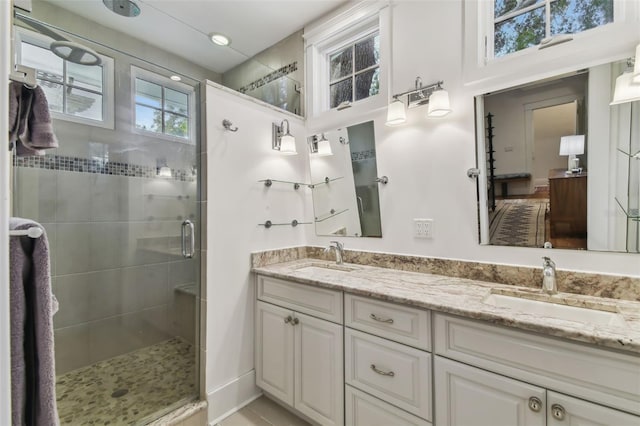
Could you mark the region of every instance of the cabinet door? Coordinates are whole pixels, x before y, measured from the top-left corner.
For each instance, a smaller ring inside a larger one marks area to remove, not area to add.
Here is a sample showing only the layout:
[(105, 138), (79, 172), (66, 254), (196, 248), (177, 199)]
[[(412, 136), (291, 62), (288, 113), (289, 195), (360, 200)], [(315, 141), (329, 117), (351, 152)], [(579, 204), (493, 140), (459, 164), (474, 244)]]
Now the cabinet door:
[(343, 326), (298, 313), (295, 313), (297, 323), (294, 328), (295, 332), (295, 400), (294, 407), (305, 415), (323, 425), (342, 425), (344, 421), (344, 405), (343, 358)]
[(629, 414), (610, 408), (550, 391), (547, 392), (547, 404), (548, 426), (608, 426), (612, 425), (619, 426), (640, 426), (640, 417)]
[(294, 330), (293, 323), (285, 320), (293, 317), (293, 313), (288, 310), (262, 302), (258, 301), (256, 313), (256, 385), (289, 405), (293, 405), (294, 395), (293, 360), (294, 350), (293, 346), (294, 338)]
[[(436, 355), (434, 366), (435, 394), (435, 425), (443, 426), (544, 426), (546, 414), (545, 406), (545, 390), (534, 386), (440, 357)], [(529, 403), (536, 397), (538, 406), (533, 405), (536, 410), (529, 407)]]

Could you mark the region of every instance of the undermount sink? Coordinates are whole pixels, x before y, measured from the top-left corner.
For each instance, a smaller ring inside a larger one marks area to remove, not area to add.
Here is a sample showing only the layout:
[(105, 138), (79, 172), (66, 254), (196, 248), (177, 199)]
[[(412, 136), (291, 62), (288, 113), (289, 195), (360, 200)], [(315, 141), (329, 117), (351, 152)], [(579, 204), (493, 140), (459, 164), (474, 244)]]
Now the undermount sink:
[[(545, 317), (591, 324), (623, 327), (627, 326), (624, 319), (618, 312), (611, 312), (609, 306), (604, 310), (571, 306), (560, 302), (561, 299), (555, 300), (553, 296), (545, 295), (544, 296), (550, 300), (534, 300), (517, 296), (512, 296), (493, 292), (484, 298), (483, 303), (493, 306), (507, 308), (524, 313)], [(542, 294), (538, 293), (539, 298), (543, 296)]]
[(311, 262), (296, 267), (295, 270), (303, 270), (309, 272), (313, 272), (314, 270), (317, 272), (326, 272), (326, 270), (330, 270), (344, 272), (349, 272), (359, 269), (352, 266), (348, 266), (341, 264), (332, 263), (326, 262)]

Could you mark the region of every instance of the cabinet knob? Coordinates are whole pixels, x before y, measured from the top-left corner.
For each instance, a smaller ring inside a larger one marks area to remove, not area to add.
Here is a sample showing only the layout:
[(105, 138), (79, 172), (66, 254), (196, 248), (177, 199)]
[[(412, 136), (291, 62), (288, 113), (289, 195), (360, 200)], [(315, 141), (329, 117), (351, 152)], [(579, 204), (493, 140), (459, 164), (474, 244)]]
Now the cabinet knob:
[(299, 324), (299, 319), (297, 318), (293, 318), (293, 324), (294, 326), (298, 324)]
[(373, 313), (371, 315), (370, 313), (370, 318), (376, 321), (385, 323), (392, 324), (394, 323), (394, 320), (391, 318), (383, 318), (379, 317)]
[(374, 364), (371, 364), (370, 367), (372, 370), (378, 374), (386, 376), (393, 377), (395, 376), (395, 373), (392, 371), (384, 371), (377, 368), (376, 367)]
[(293, 319), (292, 316), (288, 316), (284, 319), (284, 323), (286, 324), (291, 323)]
[(553, 404), (551, 407), (551, 411), (554, 418), (561, 421), (565, 419), (566, 412), (565, 411), (564, 407), (558, 404)]
[(537, 397), (534, 396), (529, 398), (528, 405), (531, 410), (535, 412), (539, 412), (541, 409), (542, 405), (542, 401)]

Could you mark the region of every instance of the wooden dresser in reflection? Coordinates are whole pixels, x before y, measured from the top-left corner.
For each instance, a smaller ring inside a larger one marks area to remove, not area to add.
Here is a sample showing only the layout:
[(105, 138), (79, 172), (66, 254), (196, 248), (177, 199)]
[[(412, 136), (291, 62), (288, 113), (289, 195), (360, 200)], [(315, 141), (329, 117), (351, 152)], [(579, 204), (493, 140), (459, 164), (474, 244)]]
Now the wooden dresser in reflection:
[(551, 238), (586, 238), (587, 232), (587, 172), (566, 174), (566, 169), (554, 169), (549, 171), (550, 221), (550, 228)]

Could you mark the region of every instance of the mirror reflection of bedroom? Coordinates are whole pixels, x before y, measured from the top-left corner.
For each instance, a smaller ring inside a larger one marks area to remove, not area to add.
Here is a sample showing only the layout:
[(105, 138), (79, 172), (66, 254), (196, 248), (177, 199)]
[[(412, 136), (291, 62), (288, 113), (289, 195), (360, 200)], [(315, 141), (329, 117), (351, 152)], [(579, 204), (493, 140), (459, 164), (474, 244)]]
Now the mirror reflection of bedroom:
[(587, 73), (562, 78), (485, 95), (484, 100), (486, 139), (490, 244), (529, 247), (543, 247), (587, 249), (587, 166), (585, 108), (587, 84)]

